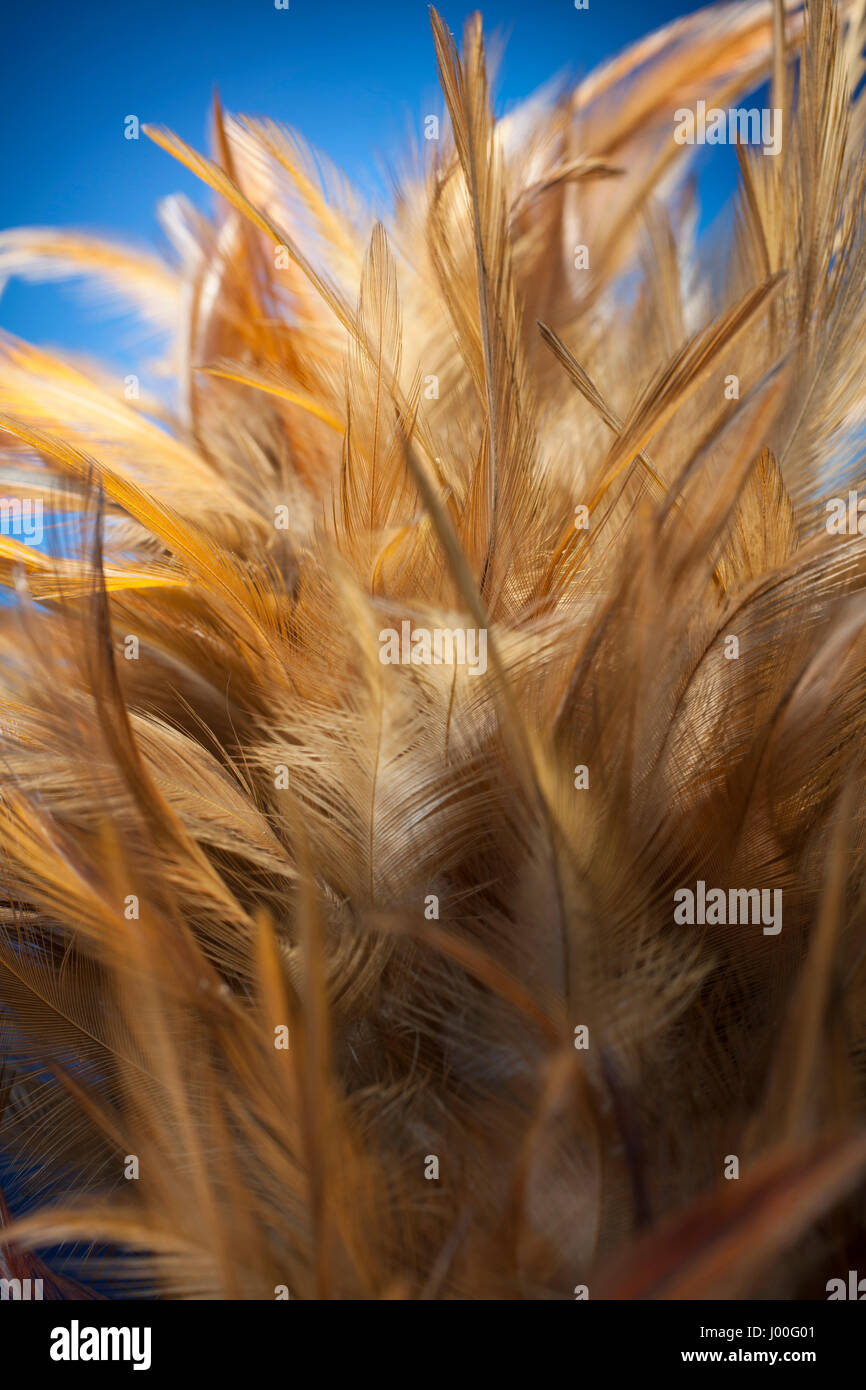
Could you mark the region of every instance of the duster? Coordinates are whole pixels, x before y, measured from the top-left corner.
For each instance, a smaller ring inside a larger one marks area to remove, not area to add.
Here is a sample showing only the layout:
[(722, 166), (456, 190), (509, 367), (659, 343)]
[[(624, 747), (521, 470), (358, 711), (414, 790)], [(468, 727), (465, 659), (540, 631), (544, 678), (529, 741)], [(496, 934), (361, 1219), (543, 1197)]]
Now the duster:
[[(863, 2), (717, 6), (673, 22), (573, 86), (546, 91), (501, 120), (494, 117), (480, 17), (468, 19), (461, 47), (431, 13), (444, 119), (398, 180), (387, 227), (296, 132), (215, 107), (210, 157), (157, 126), (144, 132), (214, 190), (212, 218), (173, 197), (160, 210), (171, 251), (159, 258), (76, 232), (26, 228), (0, 236), (0, 276), (86, 276), (106, 285), (164, 334), (171, 393), (146, 362), (130, 380), (5, 336), (0, 343), (0, 445), (6, 501), (42, 502), (47, 543), (0, 535), (0, 876), (1, 1272), (74, 1298), (99, 1279), (118, 1297), (499, 1299), (817, 1297), (865, 1263), (866, 881), (863, 734), (866, 705), (866, 549), (859, 531), (827, 527), (828, 503), (866, 486)], [(700, 236), (689, 145), (675, 139), (677, 111), (734, 106), (768, 78), (767, 107), (781, 116), (779, 153), (741, 142), (733, 216)], [(785, 903), (771, 934), (747, 920), (677, 922), (674, 893), (697, 882)], [(438, 660), (381, 661), (381, 632), (449, 633)], [(453, 660), (456, 631), (484, 661)]]

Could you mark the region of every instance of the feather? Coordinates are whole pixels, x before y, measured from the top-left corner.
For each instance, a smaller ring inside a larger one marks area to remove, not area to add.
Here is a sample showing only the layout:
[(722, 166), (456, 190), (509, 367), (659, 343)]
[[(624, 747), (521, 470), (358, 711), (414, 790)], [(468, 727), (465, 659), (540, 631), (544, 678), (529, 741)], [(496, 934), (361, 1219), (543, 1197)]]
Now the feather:
[[(571, 87), (560, 83), (498, 119), (479, 16), (467, 21), (461, 50), (435, 10), (431, 37), (447, 115), (435, 154), (407, 174), (383, 220), (294, 130), (214, 107), (210, 157), (158, 126), (145, 132), (216, 195), (210, 217), (174, 198), (160, 212), (172, 247), (164, 262), (84, 235), (23, 229), (0, 237), (0, 276), (87, 276), (118, 291), (166, 335), (177, 401), (127, 400), (104, 368), (5, 337), (0, 342), (0, 766), (0, 1274), (43, 1278), (52, 1295), (230, 1299), (567, 1299), (581, 1282), (595, 1298), (803, 1298), (836, 1277), (865, 1224), (854, 1196), (866, 1172), (866, 817), (863, 793), (866, 550), (856, 498), (864, 477), (863, 3), (718, 6), (675, 20)], [(783, 119), (781, 152), (771, 160), (743, 145), (731, 227), (705, 233), (671, 117), (680, 104), (734, 102), (768, 78)]]

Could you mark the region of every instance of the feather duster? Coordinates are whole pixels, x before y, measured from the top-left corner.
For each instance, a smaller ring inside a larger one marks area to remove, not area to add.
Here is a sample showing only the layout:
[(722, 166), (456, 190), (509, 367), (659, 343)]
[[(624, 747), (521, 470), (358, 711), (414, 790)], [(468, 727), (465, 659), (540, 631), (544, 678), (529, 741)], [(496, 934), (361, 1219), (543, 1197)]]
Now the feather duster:
[[(210, 157), (159, 127), (145, 132), (217, 195), (210, 221), (176, 198), (162, 208), (171, 251), (163, 260), (75, 233), (36, 228), (0, 236), (0, 276), (95, 277), (167, 334), (175, 396), (128, 399), (106, 372), (5, 337), (0, 342), (0, 443), (7, 517), (41, 500), (49, 544), (0, 535), (0, 577), (11, 593), (0, 613), (0, 1053), (2, 1061), (0, 1272), (42, 1271), (59, 1298), (105, 1283), (113, 1295), (240, 1299), (817, 1297), (866, 1250), (866, 769), (866, 547), (858, 520), (866, 413), (863, 6), (775, 2), (704, 9), (645, 39), (571, 89), (494, 118), (480, 17), (468, 19), (461, 48), (434, 11), (431, 34), (447, 116), (440, 140), (398, 188), (387, 228), (293, 130), (215, 109)], [(741, 144), (734, 219), (720, 237), (698, 236), (691, 147), (674, 139), (675, 111), (736, 103), (768, 78), (783, 137), (778, 156)]]

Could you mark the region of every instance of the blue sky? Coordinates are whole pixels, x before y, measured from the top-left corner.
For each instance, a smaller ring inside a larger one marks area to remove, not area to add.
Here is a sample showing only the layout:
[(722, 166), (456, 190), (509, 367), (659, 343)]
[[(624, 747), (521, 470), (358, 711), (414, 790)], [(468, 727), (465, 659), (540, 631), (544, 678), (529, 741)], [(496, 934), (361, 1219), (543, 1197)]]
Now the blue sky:
[[(268, 0), (87, 0), (75, 4), (37, 0), (8, 8), (4, 17), (5, 56), (0, 101), (4, 145), (0, 200), (0, 226), (67, 226), (125, 236), (147, 246), (161, 245), (154, 206), (166, 194), (182, 190), (206, 207), (211, 196), (183, 169), (144, 138), (136, 142), (123, 139), (123, 119), (130, 114), (171, 127), (199, 149), (205, 147), (212, 90), (217, 83), (226, 109), (268, 115), (297, 127), (315, 145), (329, 154), (367, 192), (374, 195), (385, 186), (380, 171), (401, 161), (409, 128), (419, 130), (425, 113), (440, 109), (427, 4), (406, 0), (291, 0), (287, 12)], [(589, 10), (576, 11), (572, 0), (493, 0), (480, 6), (488, 32), (496, 31), (507, 41), (497, 88), (499, 109), (506, 109), (556, 74), (578, 77), (644, 33), (697, 6), (678, 0), (590, 0)], [(116, 327), (74, 289), (55, 285), (34, 286), (12, 281), (0, 298), (0, 326), (32, 341), (114, 356)], [(458, 34), (471, 3), (443, 0), (440, 12)]]

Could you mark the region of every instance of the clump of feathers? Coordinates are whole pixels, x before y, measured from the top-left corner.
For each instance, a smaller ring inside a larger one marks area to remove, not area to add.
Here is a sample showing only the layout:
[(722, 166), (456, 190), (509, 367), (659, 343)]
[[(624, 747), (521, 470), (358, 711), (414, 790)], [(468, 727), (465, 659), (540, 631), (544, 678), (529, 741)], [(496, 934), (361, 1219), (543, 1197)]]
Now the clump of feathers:
[[(146, 133), (216, 192), (211, 222), (178, 198), (163, 209), (172, 255), (163, 261), (82, 235), (27, 229), (0, 237), (0, 275), (84, 275), (108, 285), (170, 339), (175, 407), (146, 391), (131, 401), (107, 374), (5, 336), (0, 343), (0, 442), (6, 498), (43, 498), (53, 543), (42, 551), (0, 536), (0, 575), (12, 594), (0, 613), (0, 1057), (0, 1271), (42, 1271), (56, 1297), (80, 1297), (91, 1282), (184, 1298), (570, 1298), (581, 1284), (596, 1298), (824, 1297), (824, 1282), (866, 1258), (866, 877), (863, 733), (866, 710), (866, 540), (826, 531), (826, 500), (865, 485), (866, 269), (862, 4), (784, 9), (777, 3), (716, 7), (675, 22), (570, 89), (494, 120), (479, 17), (468, 20), (461, 52), (434, 11), (432, 32), (447, 117), (434, 157), (401, 181), (387, 230), (297, 136), (271, 121), (215, 113), (210, 159), (160, 128)], [(777, 159), (741, 146), (735, 219), (717, 238), (699, 237), (689, 150), (673, 141), (673, 110), (698, 100), (726, 106), (768, 78), (784, 127)], [(783, 928), (674, 922), (673, 893), (697, 884), (782, 890)], [(381, 663), (379, 632), (412, 626), (487, 631), (487, 667)]]

